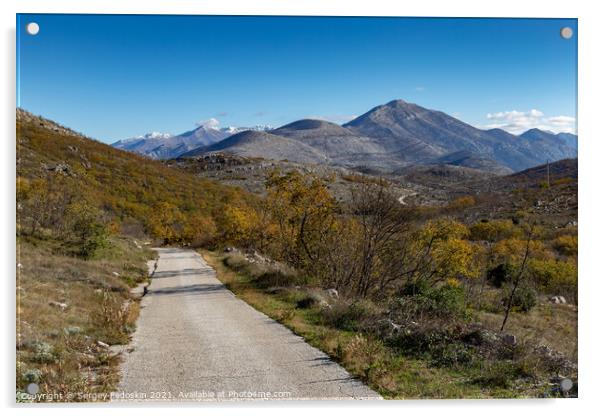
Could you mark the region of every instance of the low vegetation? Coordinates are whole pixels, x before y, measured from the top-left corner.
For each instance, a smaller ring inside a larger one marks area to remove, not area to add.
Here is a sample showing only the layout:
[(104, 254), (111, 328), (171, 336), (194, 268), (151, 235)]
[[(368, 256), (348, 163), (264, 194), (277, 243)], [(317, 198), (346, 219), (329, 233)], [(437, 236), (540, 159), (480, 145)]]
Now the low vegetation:
[[(415, 207), (401, 204), (390, 181), (354, 175), (347, 177), (349, 196), (336, 199), (330, 189), (334, 178), (294, 169), (269, 171), (260, 196), (202, 178), (177, 168), (114, 149), (58, 127), (46, 120), (24, 115), (18, 120), (17, 227), (19, 252), (17, 389), (22, 392), (31, 381), (40, 384), (42, 392), (108, 392), (116, 384), (115, 359), (104, 346), (127, 343), (138, 309), (128, 290), (146, 278), (146, 261), (151, 254), (140, 242), (147, 239), (159, 244), (202, 247), (208, 260), (218, 269), (219, 277), (245, 300), (296, 331), (387, 397), (532, 397), (576, 394), (576, 369), (577, 261), (578, 255), (577, 230), (572, 221), (563, 223), (545, 221), (551, 201), (573, 204), (572, 182), (554, 182), (545, 189), (528, 185), (507, 195), (503, 210), (495, 210), (493, 197), (462, 195), (441, 206)], [(570, 377), (575, 385), (569, 393), (557, 390), (560, 377)], [(229, 255), (216, 255), (227, 247)]]
[[(432, 382), (439, 385), (440, 377), (457, 377), (467, 389), (461, 396), (523, 396), (536, 397), (557, 394), (557, 388), (548, 384), (560, 375), (576, 380), (576, 310), (577, 298), (576, 241), (571, 238), (572, 228), (552, 229), (533, 216), (466, 222), (453, 214), (467, 205), (442, 208), (439, 214), (401, 205), (383, 183), (367, 182), (355, 190), (350, 204), (342, 204), (332, 198), (324, 181), (310, 175), (274, 172), (267, 182), (267, 196), (264, 203), (247, 211), (236, 208), (218, 228), (225, 233), (224, 241), (233, 243), (245, 253), (260, 252), (259, 260), (238, 253), (225, 256), (222, 264), (239, 275), (227, 279), (234, 290), (242, 291), (258, 307), (310, 339), (384, 394), (393, 397), (411, 397), (403, 384), (393, 383), (402, 375), (395, 370), (394, 360), (416, 360), (439, 374)], [(573, 313), (551, 312), (546, 323), (558, 331), (543, 327), (542, 312), (547, 308), (554, 311), (572, 307)], [(546, 337), (547, 345), (535, 336), (543, 332), (554, 333), (562, 338)], [(551, 297), (568, 301), (571, 305), (550, 303)], [(382, 361), (358, 364), (363, 356)], [(345, 348), (362, 349), (367, 351), (346, 353)], [(329, 291), (338, 295), (332, 299), (324, 298)], [(349, 335), (349, 346), (338, 338)], [(445, 392), (433, 397), (449, 397)]]
[[(113, 236), (108, 237), (102, 250), (96, 252), (93, 260), (73, 255), (71, 251), (63, 251), (61, 241), (23, 236), (18, 238), (17, 318), (17, 399), (25, 401), (104, 401), (117, 384), (119, 357), (108, 346), (127, 344), (134, 329), (139, 305), (129, 292), (131, 287), (147, 278), (146, 261), (153, 255), (150, 250), (139, 245), (134, 240)], [(39, 385), (39, 394), (52, 394), (34, 398), (24, 394), (30, 382)]]
[[(431, 325), (423, 327), (411, 321), (412, 329), (391, 326), (388, 311), (374, 301), (354, 301), (340, 297), (334, 297), (319, 288), (305, 285), (295, 276), (295, 282), (302, 285), (266, 286), (265, 277), (280, 274), (281, 265), (259, 264), (255, 256), (244, 256), (240, 254), (220, 254), (203, 250), (202, 255), (218, 271), (218, 278), (245, 301), (288, 327), (318, 348), (326, 352), (354, 375), (365, 381), (386, 398), (440, 398), (535, 397), (560, 394), (542, 375), (548, 372), (536, 357), (529, 355), (526, 343), (513, 347), (497, 341), (493, 331), (487, 331), (485, 326), (471, 326), (467, 324), (458, 290), (446, 287), (439, 292), (421, 296), (420, 300), (412, 299), (403, 308), (413, 310), (412, 319), (428, 310), (440, 309), (440, 313), (460, 313), (450, 320), (440, 314), (437, 324), (431, 320)], [(288, 279), (282, 277), (273, 281), (280, 284)], [(464, 328), (460, 337), (457, 328), (458, 323)]]

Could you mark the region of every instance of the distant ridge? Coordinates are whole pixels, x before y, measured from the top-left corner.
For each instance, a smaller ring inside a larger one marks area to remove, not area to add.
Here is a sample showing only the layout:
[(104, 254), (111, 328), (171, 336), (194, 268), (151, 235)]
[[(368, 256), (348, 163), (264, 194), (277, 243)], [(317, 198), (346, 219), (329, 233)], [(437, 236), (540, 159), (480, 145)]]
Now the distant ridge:
[(280, 136), (271, 133), (248, 130), (231, 136), (224, 140), (209, 146), (203, 147), (184, 154), (181, 157), (191, 157), (214, 152), (226, 151), (239, 156), (252, 157), (260, 157), (268, 159), (281, 160), (287, 160), (302, 163), (329, 163), (328, 158), (317, 150), (310, 146), (295, 140)]
[(175, 136), (164, 133), (151, 133), (128, 139), (120, 140), (112, 144), (112, 146), (118, 148), (141, 154), (149, 157), (153, 159), (169, 159), (176, 158), (185, 153), (195, 149), (213, 144), (222, 140), (234, 134), (247, 130), (255, 130), (262, 131), (272, 128), (269, 126), (257, 126), (249, 128), (230, 127), (222, 128), (217, 128), (213, 123), (204, 123), (194, 129)]
[(309, 163), (325, 163), (353, 168), (374, 169), (384, 172), (391, 172), (407, 166), (449, 163), (474, 169), (489, 170), (499, 174), (518, 171), (550, 161), (577, 157), (577, 136), (566, 133), (555, 134), (536, 129), (530, 130), (518, 136), (500, 129), (481, 130), (440, 111), (432, 110), (401, 100), (394, 100), (385, 104), (377, 106), (342, 126), (325, 120), (301, 119), (271, 130), (257, 129), (252, 130), (263, 134), (250, 134), (239, 136), (240, 132), (235, 130), (212, 130), (201, 127), (181, 135), (161, 139), (159, 144), (149, 141), (131, 146), (122, 141), (114, 145), (157, 158), (189, 157), (218, 150), (235, 154), (269, 159), (305, 161)]

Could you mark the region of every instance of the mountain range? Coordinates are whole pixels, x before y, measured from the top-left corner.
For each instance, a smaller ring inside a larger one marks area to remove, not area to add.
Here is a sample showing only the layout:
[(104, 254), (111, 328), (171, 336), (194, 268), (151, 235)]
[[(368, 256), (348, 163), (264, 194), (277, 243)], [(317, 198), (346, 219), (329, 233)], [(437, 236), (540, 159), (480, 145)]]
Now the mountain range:
[(556, 134), (538, 129), (531, 129), (520, 135), (514, 135), (502, 129), (485, 130), (474, 127), (443, 112), (429, 109), (401, 100), (396, 100), (378, 106), (345, 124), (341, 125), (322, 120), (302, 119), (275, 129), (258, 128), (248, 129), (241, 128), (217, 129), (203, 126), (178, 136), (139, 138), (116, 142), (113, 146), (161, 159), (180, 157), (193, 157), (214, 152), (226, 152), (242, 156), (282, 160), (304, 163), (322, 163), (359, 169), (376, 169), (382, 171), (391, 171), (412, 165), (445, 164), (472, 168), (503, 174), (524, 169), (550, 161), (577, 157), (577, 136), (569, 133)]
[(113, 147), (141, 154), (149, 157), (153, 159), (171, 159), (176, 158), (185, 153), (195, 149), (213, 144), (242, 131), (252, 130), (257, 131), (270, 130), (272, 126), (234, 127), (217, 128), (215, 121), (201, 124), (195, 129), (176, 135), (155, 132), (131, 138), (120, 140), (112, 144)]

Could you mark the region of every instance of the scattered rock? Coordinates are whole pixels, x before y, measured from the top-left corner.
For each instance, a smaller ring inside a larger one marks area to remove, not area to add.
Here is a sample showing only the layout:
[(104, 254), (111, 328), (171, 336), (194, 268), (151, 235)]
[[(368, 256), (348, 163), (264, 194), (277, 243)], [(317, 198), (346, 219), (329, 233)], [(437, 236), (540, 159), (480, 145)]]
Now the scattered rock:
[(516, 346), (517, 344), (517, 339), (515, 335), (511, 334), (503, 334), (501, 340), (502, 338), (503, 343), (510, 346)]
[(549, 301), (554, 304), (565, 304), (567, 303), (565, 298), (562, 296), (554, 296), (549, 298)]
[(63, 311), (67, 309), (68, 305), (65, 303), (63, 303), (55, 301), (51, 301), (50, 300), (49, 305), (57, 307)]
[(250, 263), (271, 263), (271, 262), (254, 250), (250, 253), (245, 256), (246, 260)]
[(389, 320), (388, 322), (391, 328), (391, 334), (397, 333), (401, 331), (402, 330), (402, 326), (393, 322), (394, 321)]
[(74, 175), (71, 168), (69, 164), (64, 163), (50, 164), (46, 164), (42, 163), (42, 168), (46, 170), (51, 172), (58, 173), (66, 175), (70, 175), (74, 176)]
[(106, 343), (99, 340), (96, 342), (99, 347), (106, 348), (110, 348), (110, 345)]
[(339, 294), (337, 290), (333, 288), (329, 288), (331, 289), (326, 289), (326, 293), (329, 297), (338, 299), (339, 298)]
[(113, 275), (117, 277), (118, 277), (121, 275), (117, 272), (112, 272)]
[(572, 372), (577, 371), (577, 365), (567, 358), (562, 354), (552, 349), (546, 345), (541, 345), (535, 348), (535, 352), (539, 354), (543, 357), (550, 363), (554, 366), (565, 371)]

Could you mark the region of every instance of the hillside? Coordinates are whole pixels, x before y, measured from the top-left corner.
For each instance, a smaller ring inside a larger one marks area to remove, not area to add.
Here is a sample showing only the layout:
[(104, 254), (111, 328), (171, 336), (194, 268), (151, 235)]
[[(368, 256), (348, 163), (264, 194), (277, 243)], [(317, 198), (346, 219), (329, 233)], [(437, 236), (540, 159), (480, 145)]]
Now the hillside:
[(544, 164), (531, 168), (503, 177), (498, 178), (494, 181), (501, 191), (504, 187), (511, 186), (536, 187), (545, 187), (549, 178), (550, 186), (557, 182), (572, 183), (576, 185), (578, 177), (578, 159), (564, 159), (547, 164)]
[(301, 119), (267, 132), (238, 133), (229, 138), (208, 146), (201, 146), (182, 155), (188, 157), (214, 151), (221, 151), (243, 156), (308, 163), (327, 163), (334, 166), (342, 166), (366, 172), (389, 173), (411, 165), (429, 165), (448, 164), (502, 174), (521, 170), (543, 163), (575, 156), (577, 137), (567, 133), (555, 134), (534, 129), (517, 136), (500, 129), (481, 130), (439, 111), (432, 110), (401, 100), (395, 100), (386, 104), (378, 106), (342, 126), (323, 120)]
[(402, 166), (404, 163), (386, 152), (384, 148), (372, 138), (360, 135), (350, 130), (331, 122), (321, 120), (303, 119), (286, 125), (272, 131), (275, 134), (297, 140), (314, 148), (329, 158), (331, 164), (340, 166), (353, 167), (367, 166), (386, 171)]
[(196, 128), (177, 135), (161, 133), (149, 133), (141, 136), (120, 140), (113, 143), (112, 146), (121, 149), (147, 156), (152, 159), (169, 159), (176, 158), (187, 152), (216, 143), (234, 134), (247, 130), (263, 131), (272, 128), (269, 126), (255, 126), (250, 128), (242, 127), (231, 127), (219, 128), (217, 121), (212, 119), (201, 124)]
[(106, 401), (118, 382), (119, 351), (128, 343), (135, 328), (139, 307), (137, 300), (142, 288), (136, 286), (148, 282), (148, 263), (155, 255), (148, 247), (152, 244), (206, 244), (214, 238), (217, 220), (226, 203), (242, 207), (254, 198), (242, 190), (207, 180), (167, 166), (160, 162), (103, 144), (54, 122), (17, 108), (17, 365), (16, 384), (19, 401), (32, 399), (21, 395), (32, 382), (38, 383), (41, 393), (61, 394), (57, 401), (90, 401), (75, 395), (97, 394), (99, 401)]
[(544, 162), (548, 159), (555, 160), (573, 156), (575, 151), (559, 141), (546, 137), (537, 141), (498, 130), (490, 131), (481, 130), (439, 111), (430, 110), (420, 106), (400, 100), (394, 100), (384, 105), (380, 105), (351, 121), (343, 126), (361, 134), (375, 138), (390, 152), (396, 152), (405, 160), (415, 163), (421, 163), (442, 157), (447, 154), (459, 151), (468, 151), (476, 153), (483, 157), (492, 159), (501, 164), (514, 170), (521, 170)]
[[(389, 178), (362, 175), (337, 167), (251, 158), (212, 151), (204, 155), (161, 163), (104, 145), (55, 123), (19, 110), (17, 114), (17, 285), (17, 390), (22, 394), (31, 382), (39, 383), (40, 391), (107, 393), (116, 389), (118, 360), (138, 321), (137, 285), (148, 281), (149, 245), (201, 247), (220, 277), (238, 297), (295, 331), (387, 397), (537, 397), (556, 394), (559, 372), (577, 381), (576, 317), (577, 313), (577, 162), (569, 160), (550, 164), (550, 184), (547, 165), (504, 177), (453, 164), (404, 167)], [(266, 133), (246, 132), (232, 136), (231, 147), (253, 148), (276, 141), (313, 149), (298, 140)], [(181, 364), (178, 354), (160, 344), (167, 331), (153, 332), (157, 357)], [(200, 176), (230, 183), (251, 181), (264, 187), (260, 197)], [(446, 162), (480, 161), (477, 155), (459, 153)], [(529, 282), (523, 282), (511, 271), (523, 264)], [(177, 268), (178, 273), (191, 278), (187, 260)], [(150, 298), (166, 294), (149, 288)], [(531, 253), (530, 246), (536, 223), (537, 231)], [(352, 195), (339, 199), (339, 189)], [(308, 130), (325, 126), (310, 122)], [(420, 378), (420, 391), (416, 390), (416, 373)]]
[(182, 157), (191, 157), (213, 152), (222, 151), (226, 151), (235, 155), (247, 157), (261, 157), (266, 159), (281, 160), (289, 160), (294, 162), (307, 163), (328, 163), (328, 158), (316, 149), (299, 141), (276, 135), (271, 133), (247, 130), (231, 136), (220, 142), (183, 154)]
[[(238, 187), (257, 195), (266, 195), (266, 182), (273, 171), (277, 170), (282, 173), (288, 173), (296, 171), (317, 176), (329, 183), (328, 188), (329, 192), (339, 201), (346, 201), (350, 199), (352, 190), (362, 183), (379, 180), (379, 178), (369, 175), (365, 175), (344, 167), (324, 164), (309, 164), (290, 161), (282, 161), (245, 157), (226, 152), (214, 152), (193, 157), (184, 157), (164, 162), (169, 166), (202, 177), (222, 182), (229, 185)], [(412, 192), (403, 186), (394, 182), (389, 182), (390, 190), (399, 196)]]
[(475, 169), (499, 175), (503, 175), (512, 173), (511, 169), (496, 162), (496, 161), (483, 157), (478, 154), (468, 151), (460, 151), (448, 154), (437, 159), (433, 164), (442, 165), (451, 165)]
[(173, 136), (169, 134), (155, 133), (151, 133), (143, 136), (128, 139), (120, 140), (112, 144), (113, 147), (144, 155), (152, 159), (167, 159), (177, 157), (182, 154), (201, 146), (206, 146), (219, 141), (229, 136), (229, 134), (216, 129), (207, 128), (204, 126), (200, 127), (177, 136)]
[(17, 113), (17, 176), (28, 180), (60, 178), (77, 187), (77, 192), (85, 196), (95, 205), (102, 208), (108, 216), (119, 224), (133, 223), (137, 229), (147, 229), (149, 216), (157, 205), (167, 201), (185, 213), (210, 216), (223, 200), (245, 198), (239, 190), (172, 169), (157, 161), (112, 147), (61, 127), (55, 123), (19, 109)]

